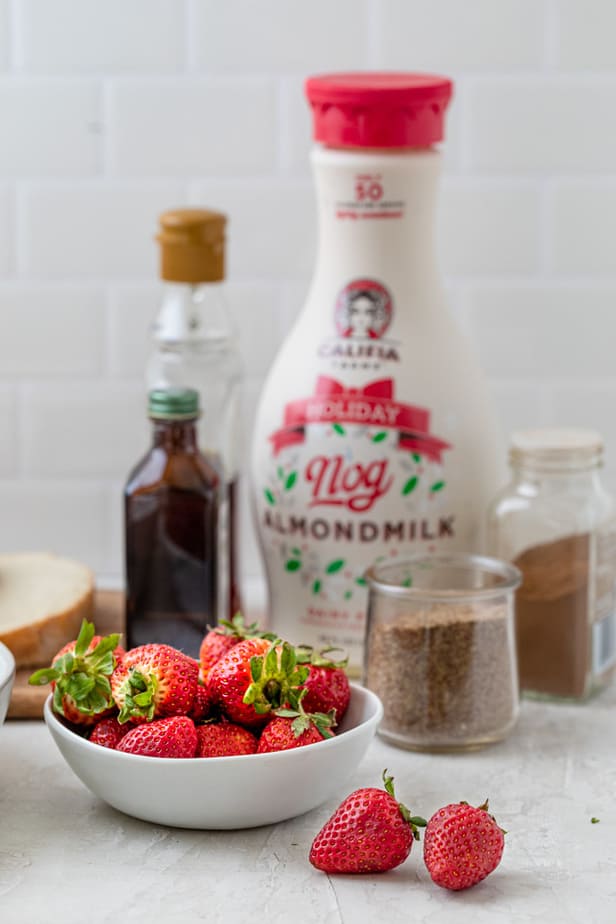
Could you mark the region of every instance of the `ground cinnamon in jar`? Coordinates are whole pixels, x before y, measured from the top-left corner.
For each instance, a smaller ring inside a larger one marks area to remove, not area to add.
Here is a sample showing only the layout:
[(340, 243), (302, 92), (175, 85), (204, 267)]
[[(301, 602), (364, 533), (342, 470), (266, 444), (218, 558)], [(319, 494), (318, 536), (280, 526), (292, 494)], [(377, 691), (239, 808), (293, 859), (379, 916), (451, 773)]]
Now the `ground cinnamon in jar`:
[(520, 687), (527, 692), (578, 698), (584, 696), (589, 659), (589, 615), (590, 535), (585, 533), (530, 547), (517, 557), (514, 563), (522, 572), (523, 580), (517, 594), (516, 607), (516, 630)]
[(493, 555), (516, 564), (524, 579), (517, 596), (517, 632), (520, 685), (523, 692), (554, 699), (583, 700), (607, 686), (616, 670), (616, 502), (603, 486), (600, 473), (603, 462), (603, 440), (597, 432), (576, 427), (520, 431), (512, 435), (510, 456), (511, 480), (496, 496), (488, 511), (489, 549)]

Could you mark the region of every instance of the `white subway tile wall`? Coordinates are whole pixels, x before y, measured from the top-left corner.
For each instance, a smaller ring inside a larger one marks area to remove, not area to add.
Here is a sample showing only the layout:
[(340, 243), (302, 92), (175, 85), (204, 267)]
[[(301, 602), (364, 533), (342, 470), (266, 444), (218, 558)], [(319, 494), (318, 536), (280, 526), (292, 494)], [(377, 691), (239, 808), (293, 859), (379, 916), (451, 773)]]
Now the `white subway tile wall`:
[[(246, 375), (244, 430), (246, 460), (258, 394), (275, 352), (301, 307), (315, 256), (315, 212), (309, 168), (310, 121), (301, 86), (307, 72), (356, 68), (425, 69), (452, 75), (457, 88), (448, 123), (438, 241), (452, 311), (471, 337), (490, 381), (504, 429), (551, 424), (594, 425), (607, 437), (607, 481), (616, 492), (616, 110), (616, 3), (606, 0), (261, 0), (0, 0), (0, 551), (39, 547), (81, 557), (104, 578), (119, 579), (122, 571), (122, 483), (148, 442), (143, 380), (149, 329), (158, 302), (156, 220), (160, 210), (187, 203), (223, 208), (230, 215), (228, 296), (239, 328)], [(241, 507), (242, 571), (247, 578), (261, 573), (245, 481)]]

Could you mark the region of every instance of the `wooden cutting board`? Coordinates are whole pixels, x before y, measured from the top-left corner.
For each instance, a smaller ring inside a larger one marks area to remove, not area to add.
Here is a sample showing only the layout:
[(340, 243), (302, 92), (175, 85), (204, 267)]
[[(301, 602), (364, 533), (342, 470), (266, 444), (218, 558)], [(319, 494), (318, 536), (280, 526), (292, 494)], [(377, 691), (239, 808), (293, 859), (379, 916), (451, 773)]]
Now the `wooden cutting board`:
[[(44, 703), (50, 691), (50, 686), (37, 687), (28, 685), (28, 678), (36, 668), (28, 667), (17, 671), (7, 718), (22, 719), (42, 719)], [(114, 632), (124, 632), (124, 595), (122, 591), (97, 590), (95, 594), (94, 609), (94, 621), (97, 634), (105, 635)]]

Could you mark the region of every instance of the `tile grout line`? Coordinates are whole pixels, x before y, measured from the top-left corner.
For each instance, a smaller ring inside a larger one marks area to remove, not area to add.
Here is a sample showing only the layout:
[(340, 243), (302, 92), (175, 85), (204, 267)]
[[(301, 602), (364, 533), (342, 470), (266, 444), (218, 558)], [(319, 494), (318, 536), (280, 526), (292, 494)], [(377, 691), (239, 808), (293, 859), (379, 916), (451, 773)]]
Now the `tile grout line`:
[(113, 79), (106, 76), (101, 81), (100, 87), (102, 135), (101, 144), (101, 179), (105, 181), (109, 180), (112, 176), (113, 145), (112, 116), (111, 118), (112, 107)]
[(21, 15), (23, 8), (19, 0), (10, 0), (7, 7), (8, 21), (9, 45), (9, 72), (12, 74), (18, 74), (22, 72), (24, 67), (23, 42), (23, 35)]
[(544, 72), (552, 76), (556, 75), (558, 69), (557, 64), (558, 54), (559, 22), (557, 0), (546, 0), (546, 5), (544, 13), (544, 25), (545, 29), (544, 48)]

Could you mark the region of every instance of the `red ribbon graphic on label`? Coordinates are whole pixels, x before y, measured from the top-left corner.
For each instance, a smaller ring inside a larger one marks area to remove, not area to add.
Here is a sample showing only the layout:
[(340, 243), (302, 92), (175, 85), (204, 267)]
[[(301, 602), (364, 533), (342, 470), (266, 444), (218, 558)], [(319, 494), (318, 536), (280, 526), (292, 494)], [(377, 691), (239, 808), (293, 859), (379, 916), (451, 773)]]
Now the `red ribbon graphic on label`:
[(398, 448), (417, 452), (437, 462), (441, 461), (442, 451), (451, 448), (450, 444), (429, 433), (430, 412), (426, 409), (394, 401), (394, 383), (392, 379), (377, 380), (366, 384), (363, 388), (348, 388), (333, 378), (320, 376), (317, 380), (314, 396), (290, 402), (285, 406), (283, 426), (269, 436), (276, 456), (283, 448), (302, 443), (305, 439), (305, 427), (312, 423), (349, 423), (398, 430)]

